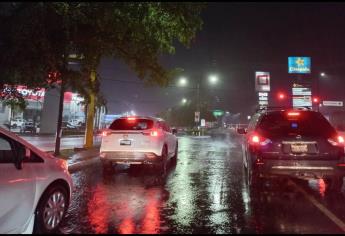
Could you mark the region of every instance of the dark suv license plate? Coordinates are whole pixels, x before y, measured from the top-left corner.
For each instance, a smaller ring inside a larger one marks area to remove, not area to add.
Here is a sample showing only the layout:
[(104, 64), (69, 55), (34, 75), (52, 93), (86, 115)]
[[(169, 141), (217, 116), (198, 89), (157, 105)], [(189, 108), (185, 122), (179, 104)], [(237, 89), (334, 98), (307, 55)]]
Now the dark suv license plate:
[(291, 152), (294, 153), (307, 153), (308, 151), (308, 145), (306, 144), (291, 144)]
[(131, 145), (131, 140), (120, 140), (120, 145)]

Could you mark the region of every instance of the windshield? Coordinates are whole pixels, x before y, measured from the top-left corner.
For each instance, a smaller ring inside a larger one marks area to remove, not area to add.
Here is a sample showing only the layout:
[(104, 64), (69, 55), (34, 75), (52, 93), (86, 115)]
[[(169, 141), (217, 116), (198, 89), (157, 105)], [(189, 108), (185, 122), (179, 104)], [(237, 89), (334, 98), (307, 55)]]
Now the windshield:
[(117, 119), (111, 124), (109, 128), (113, 130), (144, 130), (151, 129), (153, 126), (153, 121), (148, 119), (136, 119), (132, 120), (128, 119)]
[(280, 112), (278, 113), (274, 113), (264, 116), (257, 127), (257, 131), (263, 135), (267, 137), (286, 136), (294, 136), (298, 135), (309, 136), (326, 137), (328, 138), (335, 134), (335, 130), (329, 123), (320, 113), (310, 112), (295, 112), (299, 115), (289, 116), (287, 112)]

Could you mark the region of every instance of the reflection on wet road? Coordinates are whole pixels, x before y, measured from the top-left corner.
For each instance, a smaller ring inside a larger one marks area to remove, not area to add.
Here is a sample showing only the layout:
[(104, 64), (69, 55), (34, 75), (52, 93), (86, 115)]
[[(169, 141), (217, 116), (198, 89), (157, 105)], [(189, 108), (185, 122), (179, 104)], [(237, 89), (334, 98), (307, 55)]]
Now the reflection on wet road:
[[(71, 206), (61, 228), (61, 233), (344, 233), (341, 229), (322, 212), (317, 208), (299, 191), (288, 181), (273, 181), (267, 183), (261, 192), (250, 192), (246, 184), (242, 164), (241, 149), (236, 136), (227, 135), (223, 137), (201, 138), (179, 137), (179, 152), (177, 164), (170, 164), (168, 176), (163, 180), (150, 168), (118, 166), (113, 174), (103, 174), (100, 163), (73, 174), (75, 189), (73, 193)], [(299, 183), (303, 188), (308, 189), (311, 195), (327, 204), (327, 195), (325, 198), (322, 181), (306, 182)], [(345, 212), (344, 206), (345, 200), (342, 196), (335, 196), (340, 204), (337, 211), (337, 216), (341, 218)]]

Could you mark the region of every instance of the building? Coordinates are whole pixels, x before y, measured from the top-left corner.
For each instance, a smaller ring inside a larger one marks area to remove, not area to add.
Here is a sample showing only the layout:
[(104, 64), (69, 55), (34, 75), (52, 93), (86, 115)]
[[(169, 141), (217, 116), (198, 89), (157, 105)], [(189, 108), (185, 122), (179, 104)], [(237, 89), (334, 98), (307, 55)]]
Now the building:
[[(22, 94), (27, 104), (26, 108), (24, 111), (14, 107), (5, 106), (1, 101), (0, 104), (0, 125), (3, 126), (8, 127), (14, 119), (20, 118), (26, 121), (32, 121), (39, 126), (39, 132), (45, 134), (55, 134), (56, 130), (58, 114), (59, 100), (60, 93), (58, 88), (48, 89), (50, 90), (42, 89), (36, 90), (28, 89), (24, 86), (17, 86), (17, 91)], [(67, 91), (64, 95), (63, 123), (78, 121), (84, 124), (86, 115), (84, 100), (78, 93)], [(106, 112), (104, 107), (96, 110), (95, 119), (95, 129), (100, 128), (101, 124)], [(19, 128), (15, 129), (10, 129), (14, 132), (20, 132)]]

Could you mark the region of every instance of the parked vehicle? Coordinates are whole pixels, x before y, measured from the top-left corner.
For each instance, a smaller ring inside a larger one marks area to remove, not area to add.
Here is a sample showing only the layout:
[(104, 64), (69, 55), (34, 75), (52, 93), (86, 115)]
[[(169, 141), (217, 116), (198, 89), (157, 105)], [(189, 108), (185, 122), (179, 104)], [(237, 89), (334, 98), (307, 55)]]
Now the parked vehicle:
[(29, 122), (25, 122), (21, 128), (20, 132), (23, 133), (29, 132), (35, 134), (36, 132), (37, 126), (34, 122), (30, 121)]
[(55, 232), (59, 226), (68, 208), (71, 197), (72, 187), (72, 182), (71, 177), (68, 171), (67, 162), (64, 160), (56, 158), (49, 154), (40, 150), (15, 134), (0, 127), (0, 227), (0, 233), (4, 234), (33, 233), (45, 233), (49, 234)]
[(26, 121), (25, 119), (21, 118), (15, 118), (10, 121), (10, 126), (13, 128), (22, 127)]
[(100, 155), (105, 172), (111, 170), (114, 164), (124, 163), (133, 164), (141, 164), (154, 165), (161, 174), (165, 175), (168, 161), (172, 159), (176, 161), (178, 152), (178, 142), (175, 129), (172, 130), (164, 120), (158, 118), (138, 116), (133, 117), (123, 117), (115, 120), (107, 130), (103, 131), (102, 136), (102, 141), (100, 151)]
[(82, 119), (71, 119), (69, 120), (68, 121), (68, 122), (70, 125), (78, 127), (83, 125), (84, 124), (84, 120)]
[(326, 183), (326, 189), (334, 191), (340, 191), (343, 183), (343, 179), (345, 172), (344, 138), (336, 132), (336, 131), (322, 114), (318, 112), (306, 110), (279, 109), (281, 110), (267, 110), (261, 111), (254, 115), (251, 120), (248, 129), (239, 128), (237, 133), (244, 134), (243, 143), (243, 161), (246, 172), (249, 185), (253, 187), (260, 187), (264, 178), (277, 177), (282, 177), (286, 176), (304, 179), (323, 178)]

